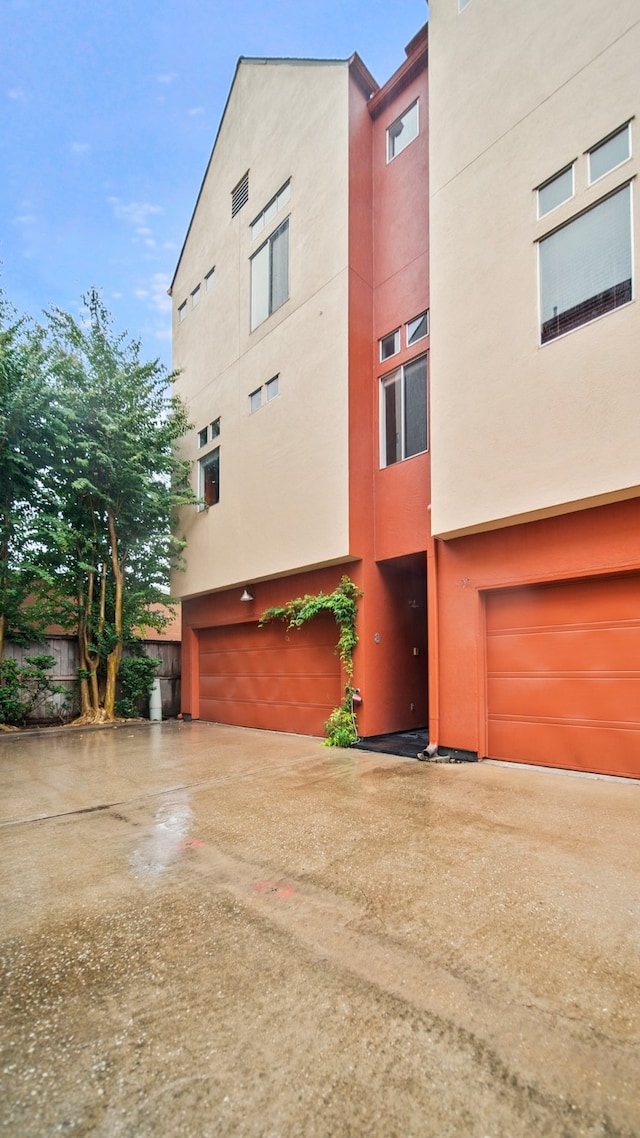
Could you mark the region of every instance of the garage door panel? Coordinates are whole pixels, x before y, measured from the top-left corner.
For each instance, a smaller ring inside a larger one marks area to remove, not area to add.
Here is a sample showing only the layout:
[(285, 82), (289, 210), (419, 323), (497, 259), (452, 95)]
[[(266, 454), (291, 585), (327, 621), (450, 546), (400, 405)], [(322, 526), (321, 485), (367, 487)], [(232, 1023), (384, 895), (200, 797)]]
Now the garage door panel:
[(547, 766), (629, 777), (640, 772), (640, 730), (609, 725), (601, 727), (583, 727), (562, 722), (518, 722), (518, 757), (513, 754), (513, 724), (506, 721), (494, 721), (491, 728), (491, 754), (493, 758)]
[(640, 704), (640, 675), (633, 678), (608, 676), (595, 677), (577, 672), (570, 676), (566, 675), (491, 677), (489, 681), (489, 708), (500, 708), (500, 714), (515, 716), (544, 716), (559, 720), (570, 719), (591, 722), (635, 722)]
[(492, 757), (640, 777), (640, 576), (633, 575), (617, 578), (600, 578), (492, 592), (486, 595), (488, 752)]
[(571, 628), (565, 625), (560, 629), (520, 628), (510, 631), (492, 632), (488, 640), (488, 663), (491, 671), (516, 670), (519, 662), (529, 672), (548, 671), (549, 661), (553, 660), (557, 671), (574, 669), (576, 661), (580, 661), (580, 670), (608, 671), (635, 670), (639, 668), (638, 646), (640, 639), (640, 619), (619, 625), (604, 622), (590, 627)]
[(310, 624), (287, 633), (282, 625), (268, 625), (262, 628), (252, 623), (200, 630), (200, 717), (206, 720), (264, 729), (322, 735), (325, 722), (331, 710), (341, 700), (341, 677), (339, 660), (335, 653), (337, 630), (333, 619), (320, 617)]
[(640, 578), (636, 575), (606, 578), (606, 587), (602, 587), (604, 579), (599, 577), (597, 585), (589, 578), (541, 586), (539, 585), (515, 589), (497, 590), (489, 594), (488, 602), (491, 610), (491, 624), (493, 629), (527, 627), (543, 624), (559, 626), (579, 613), (580, 623), (592, 621), (599, 622), (611, 621), (615, 623), (640, 617)]

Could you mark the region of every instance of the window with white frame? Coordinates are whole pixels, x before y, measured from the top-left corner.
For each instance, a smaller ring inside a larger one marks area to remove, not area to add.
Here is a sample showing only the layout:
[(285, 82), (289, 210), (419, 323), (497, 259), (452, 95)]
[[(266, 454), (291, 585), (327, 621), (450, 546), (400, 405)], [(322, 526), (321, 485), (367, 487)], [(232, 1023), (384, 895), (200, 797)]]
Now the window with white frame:
[(192, 292), (191, 295), (192, 307), (196, 307), (200, 303), (201, 295), (201, 288), (199, 284)]
[(387, 163), (396, 157), (417, 137), (419, 125), (418, 116), (418, 100), (416, 99), (391, 125), (387, 130)]
[(250, 230), (252, 239), (256, 237), (267, 227), (270, 222), (290, 199), (290, 180), (288, 180), (267, 204), (261, 212), (251, 224)]
[(253, 414), (261, 408), (262, 404), (262, 386), (249, 394), (250, 407), (250, 413)]
[(265, 383), (266, 402), (269, 402), (275, 398), (279, 393), (279, 376), (277, 375)]
[(209, 440), (208, 433), (208, 427), (205, 427), (198, 432), (198, 444), (200, 448), (206, 446)]
[(400, 329), (398, 328), (380, 339), (379, 343), (380, 349), (380, 361), (382, 362), (390, 358), (400, 351)]
[(185, 320), (187, 313), (187, 301), (185, 300), (178, 308), (178, 320), (180, 324)]
[(574, 164), (572, 164), (539, 186), (537, 190), (537, 214), (539, 219), (545, 216), (574, 195)]
[(220, 499), (220, 447), (217, 447), (199, 460), (198, 467), (199, 484), (198, 493), (202, 503), (199, 508), (205, 509), (218, 503)]
[(426, 337), (429, 333), (429, 314), (427, 310), (406, 323), (406, 346), (410, 347), (421, 339)]
[(414, 456), (427, 450), (427, 356), (426, 354), (400, 367), (381, 379), (381, 451), (380, 466), (386, 467)]
[(470, 2), (470, 0), (458, 0), (458, 13), (460, 13), (467, 7)]
[(219, 417), (212, 422), (210, 426), (211, 438), (212, 440), (219, 436), (221, 431), (221, 418)]
[(271, 235), (251, 259), (251, 331), (262, 323), (288, 299), (289, 293), (289, 219), (287, 218)]
[(215, 269), (213, 266), (205, 276), (204, 280), (205, 282), (205, 290), (210, 291), (214, 283)]
[(541, 342), (543, 344), (632, 300), (631, 184), (623, 187), (539, 241), (539, 267)]
[(631, 157), (631, 144), (630, 122), (588, 151), (588, 179), (590, 184), (596, 181), (622, 164)]

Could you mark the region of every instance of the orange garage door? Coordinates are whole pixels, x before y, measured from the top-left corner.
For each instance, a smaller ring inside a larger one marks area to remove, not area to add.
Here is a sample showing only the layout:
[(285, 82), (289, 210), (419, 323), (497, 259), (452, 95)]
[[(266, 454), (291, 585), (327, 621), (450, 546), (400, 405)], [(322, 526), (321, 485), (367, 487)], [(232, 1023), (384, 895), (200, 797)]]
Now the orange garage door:
[(487, 655), (488, 753), (491, 757), (594, 772), (640, 777), (640, 576), (601, 578), (525, 588), (500, 590), (486, 594)]
[(339, 632), (333, 619), (321, 616), (299, 629), (286, 633), (283, 624), (269, 624), (261, 628), (254, 624), (233, 625), (201, 630), (199, 635), (200, 685), (200, 718), (210, 721), (295, 733), (323, 735), (325, 721), (331, 711), (341, 700), (340, 663), (334, 652)]

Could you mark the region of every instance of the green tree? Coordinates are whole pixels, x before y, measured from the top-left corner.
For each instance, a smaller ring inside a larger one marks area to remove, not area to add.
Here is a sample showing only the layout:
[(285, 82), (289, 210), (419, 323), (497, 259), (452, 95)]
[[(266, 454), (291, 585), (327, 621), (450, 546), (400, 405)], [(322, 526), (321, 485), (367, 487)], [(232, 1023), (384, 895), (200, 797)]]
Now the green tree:
[(56, 449), (54, 480), (58, 513), (51, 517), (47, 541), (50, 576), (58, 604), (59, 620), (77, 630), (80, 659), (81, 718), (87, 722), (102, 722), (115, 718), (116, 685), (125, 642), (135, 638), (134, 630), (142, 625), (162, 627), (164, 618), (149, 606), (167, 601), (168, 570), (179, 561), (184, 543), (174, 533), (178, 507), (197, 501), (189, 485), (189, 464), (177, 459), (173, 445), (190, 427), (183, 404), (170, 394), (169, 377), (160, 361), (141, 362), (139, 343), (113, 331), (110, 316), (94, 289), (85, 296), (86, 321), (82, 323), (58, 309), (46, 315), (50, 363), (60, 433)]
[(46, 620), (46, 612), (37, 601), (43, 578), (43, 568), (38, 558), (43, 548), (40, 526), (42, 517), (52, 506), (46, 475), (51, 462), (57, 431), (42, 333), (24, 318), (18, 318), (4, 296), (0, 293), (0, 661), (3, 654), (5, 638), (23, 642), (39, 635)]

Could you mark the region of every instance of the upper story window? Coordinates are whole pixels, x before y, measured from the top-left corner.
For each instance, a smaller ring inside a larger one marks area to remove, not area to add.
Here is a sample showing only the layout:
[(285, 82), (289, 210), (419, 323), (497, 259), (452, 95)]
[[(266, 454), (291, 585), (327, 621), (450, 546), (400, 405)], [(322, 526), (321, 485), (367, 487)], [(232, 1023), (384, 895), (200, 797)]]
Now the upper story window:
[(290, 180), (288, 180), (270, 201), (252, 223), (250, 229), (252, 238), (257, 237), (266, 227), (269, 223), (290, 199)]
[(255, 329), (289, 298), (289, 219), (287, 218), (271, 235), (251, 259), (251, 330)]
[(542, 218), (574, 195), (574, 165), (572, 164), (541, 185), (537, 190), (538, 218)]
[(429, 313), (426, 311), (406, 323), (406, 346), (409, 347), (428, 335), (429, 331)]
[(201, 295), (201, 286), (199, 285), (192, 291), (191, 295), (192, 307), (196, 307), (200, 303)]
[(186, 299), (178, 308), (178, 318), (180, 324), (185, 320), (187, 313), (187, 304)]
[(460, 13), (467, 7), (471, 0), (458, 0), (458, 13)]
[(249, 397), (250, 403), (250, 413), (253, 414), (263, 406), (263, 403), (270, 403), (279, 393), (279, 374), (269, 380), (262, 386), (251, 393)]
[(418, 98), (391, 125), (387, 130), (387, 163), (396, 157), (417, 137), (419, 128), (418, 111)]
[(539, 265), (541, 344), (545, 343), (630, 301), (633, 294), (631, 220), (631, 185), (628, 184), (539, 241)]
[(249, 195), (249, 172), (247, 172), (232, 191), (231, 216), (234, 218), (247, 202)]
[(208, 439), (208, 426), (198, 432), (198, 444), (200, 448), (207, 445)]
[(198, 461), (198, 476), (199, 482), (198, 493), (203, 503), (198, 508), (202, 510), (218, 503), (220, 499), (220, 447), (217, 447)]
[(602, 177), (623, 163), (631, 157), (631, 145), (630, 122), (588, 151), (588, 179), (590, 184)]
[(213, 286), (214, 282), (215, 271), (215, 267), (212, 267), (206, 275), (204, 279), (205, 283), (205, 287), (206, 291), (210, 291)]
[(400, 329), (396, 329), (379, 340), (380, 349), (380, 360), (385, 361), (400, 351)]
[(380, 466), (387, 467), (427, 450), (427, 358), (425, 354), (399, 368), (381, 380), (381, 449)]

